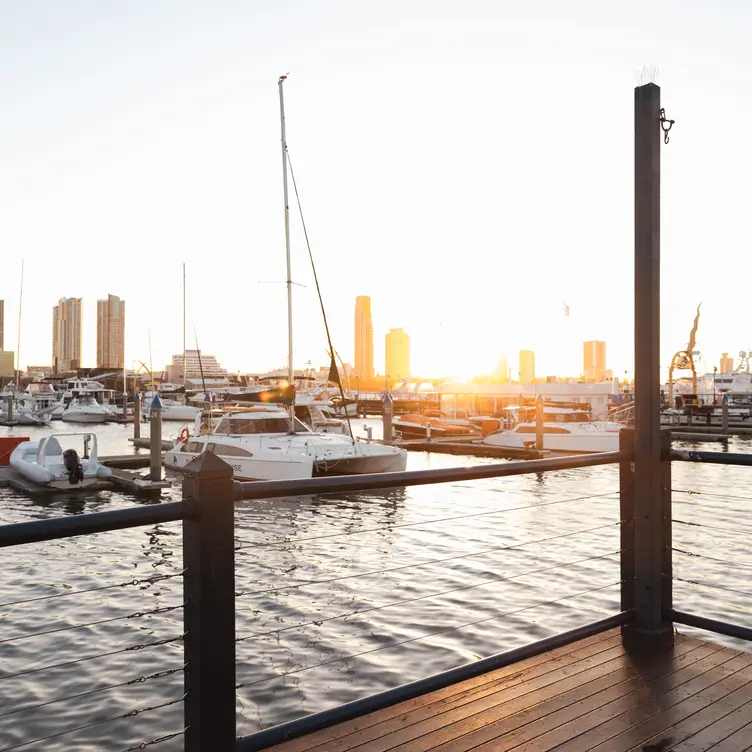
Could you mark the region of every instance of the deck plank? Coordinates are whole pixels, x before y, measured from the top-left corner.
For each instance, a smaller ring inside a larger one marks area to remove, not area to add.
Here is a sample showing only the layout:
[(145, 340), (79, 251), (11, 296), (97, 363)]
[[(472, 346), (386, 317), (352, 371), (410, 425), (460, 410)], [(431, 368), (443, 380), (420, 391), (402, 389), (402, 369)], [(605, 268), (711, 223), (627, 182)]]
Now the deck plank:
[(436, 691), (337, 725), (308, 736), (286, 742), (274, 747), (275, 752), (304, 752), (311, 748), (311, 737), (316, 736), (316, 744), (326, 744), (329, 748), (334, 740), (373, 727), (382, 722), (397, 717), (401, 717), (418, 708), (431, 704), (451, 702), (456, 696), (488, 692), (489, 688), (503, 682), (509, 687), (517, 679), (562, 666), (608, 649), (620, 644), (620, 631), (615, 629), (556, 649), (516, 664), (512, 664)]
[[(424, 705), (410, 713), (401, 715), (388, 722), (368, 729), (368, 735), (378, 734), (379, 740), (368, 748), (373, 751), (389, 749), (423, 735), (438, 726), (445, 726), (485, 710), (523, 698), (527, 698), (531, 693), (551, 687), (558, 693), (561, 682), (571, 679), (581, 683), (580, 674), (615, 660), (623, 665), (626, 661), (620, 645), (616, 645), (607, 650), (572, 662), (565, 666), (553, 667), (550, 671), (529, 676), (522, 676), (508, 682), (500, 682), (497, 688), (484, 687), (485, 691), (481, 696), (462, 694), (455, 696), (454, 702), (442, 703), (442, 707), (436, 707), (434, 703)], [(362, 744), (362, 734), (328, 745), (327, 750), (333, 752), (344, 752)]]
[(677, 634), (675, 646), (651, 654), (626, 652), (617, 629), (599, 635), (294, 740), (273, 747), (274, 752), (393, 752), (400, 749), (410, 752), (550, 752), (636, 752), (645, 749), (674, 750), (678, 752), (739, 752), (752, 750), (752, 654)]
[[(673, 752), (705, 752), (712, 749), (721, 742), (726, 740), (738, 731), (748, 725), (752, 714), (752, 694), (748, 691), (743, 703), (738, 708), (706, 726), (701, 730), (688, 736), (673, 748)], [(674, 743), (679, 740), (682, 732), (678, 726), (671, 730), (674, 737)], [(752, 745), (752, 736), (748, 730), (746, 738), (746, 745)], [(717, 706), (712, 706), (714, 710)]]

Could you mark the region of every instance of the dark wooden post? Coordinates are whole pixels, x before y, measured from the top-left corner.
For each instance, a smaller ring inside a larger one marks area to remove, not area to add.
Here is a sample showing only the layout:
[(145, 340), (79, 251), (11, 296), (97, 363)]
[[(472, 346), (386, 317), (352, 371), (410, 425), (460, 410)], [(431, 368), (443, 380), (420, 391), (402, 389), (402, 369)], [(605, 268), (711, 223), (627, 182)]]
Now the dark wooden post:
[(635, 568), (634, 535), (634, 515), (635, 511), (634, 500), (634, 430), (630, 428), (622, 428), (619, 435), (619, 448), (622, 455), (619, 465), (620, 493), (620, 525), (621, 603), (621, 610), (626, 611), (635, 608), (634, 587)]
[(635, 404), (634, 485), (635, 507), (634, 546), (635, 588), (635, 620), (625, 632), (633, 643), (648, 646), (672, 642), (673, 636), (672, 625), (665, 620), (663, 568), (665, 551), (663, 509), (663, 493), (664, 466), (660, 425), (660, 168), (661, 129), (660, 118), (660, 88), (653, 83), (635, 88)]
[(670, 430), (662, 430), (661, 435), (661, 454), (662, 458), (661, 473), (662, 495), (661, 493), (662, 541), (661, 574), (662, 580), (662, 609), (663, 619), (667, 623), (673, 637), (672, 615), (673, 603), (672, 520), (672, 469), (671, 458), (672, 436)]
[(194, 507), (193, 515), (183, 522), (185, 627), (185, 690), (184, 713), (186, 729), (185, 752), (230, 752), (234, 747), (236, 737), (235, 708), (234, 506), (232, 468), (208, 450), (186, 466), (183, 487), (184, 498), (190, 499)]
[(537, 451), (543, 450), (544, 446), (544, 408), (542, 395), (539, 395), (536, 400), (535, 409), (536, 446)]

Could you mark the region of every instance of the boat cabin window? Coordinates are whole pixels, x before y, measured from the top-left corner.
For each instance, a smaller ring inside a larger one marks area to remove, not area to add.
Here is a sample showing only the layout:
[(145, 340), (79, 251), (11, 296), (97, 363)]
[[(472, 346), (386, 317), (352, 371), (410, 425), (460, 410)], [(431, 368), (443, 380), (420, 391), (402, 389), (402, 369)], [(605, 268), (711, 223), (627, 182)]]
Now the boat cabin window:
[(253, 453), (243, 448), (232, 445), (210, 443), (207, 449), (217, 455), (227, 457), (252, 457)]
[[(289, 433), (290, 419), (286, 416), (280, 415), (279, 417), (259, 418), (252, 419), (235, 417), (226, 417), (221, 420), (215, 431), (216, 434), (229, 435), (241, 435), (268, 434), (272, 433), (281, 434)], [(300, 420), (296, 419), (294, 425), (295, 432), (309, 432), (309, 430)]]
[(79, 395), (77, 398), (77, 404), (81, 405), (88, 406), (96, 404), (96, 403), (93, 397), (89, 395)]
[(201, 453), (204, 449), (206, 445), (202, 442), (192, 441), (188, 441), (183, 447), (183, 452), (194, 453)]

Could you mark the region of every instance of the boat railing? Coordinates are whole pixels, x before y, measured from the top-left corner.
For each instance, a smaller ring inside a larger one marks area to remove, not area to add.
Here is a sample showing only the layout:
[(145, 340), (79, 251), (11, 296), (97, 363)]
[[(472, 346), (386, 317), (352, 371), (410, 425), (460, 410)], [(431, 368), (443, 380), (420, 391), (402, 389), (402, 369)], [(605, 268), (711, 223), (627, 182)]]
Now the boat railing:
[[(203, 453), (185, 469), (182, 500), (0, 526), (0, 545), (15, 559), (19, 546), (142, 527), (154, 542), (168, 523), (182, 523), (182, 558), (146, 576), (114, 577), (112, 583), (72, 590), (65, 577), (86, 561), (70, 555), (57, 583), (46, 582), (31, 592), (4, 592), (2, 611), (11, 614), (18, 633), (6, 632), (5, 645), (55, 633), (49, 652), (17, 653), (0, 676), (0, 683), (32, 673), (54, 676), (42, 699), (27, 702), (17, 691), (2, 710), (20, 724), (24, 714), (44, 704), (45, 731), (24, 744), (54, 738), (74, 745), (86, 728), (128, 720), (130, 750), (184, 737), (185, 750), (257, 750), (618, 626), (630, 634), (647, 597), (640, 584), (652, 576), (660, 587), (663, 620), (751, 640), (740, 608), (736, 621), (719, 619), (719, 597), (752, 595), (735, 580), (725, 588), (730, 569), (742, 570), (732, 547), (723, 555), (696, 538), (698, 531), (741, 537), (746, 531), (694, 500), (686, 462), (752, 466), (752, 454), (670, 451), (670, 436), (664, 436), (659, 541), (636, 507), (633, 431), (621, 431), (619, 452), (384, 474), (245, 483), (233, 481), (231, 467), (211, 453)], [(283, 707), (292, 707), (295, 687), (307, 671), (328, 672), (326, 681), (351, 702), (236, 738), (251, 730), (236, 723), (236, 706), (253, 707), (254, 697), (287, 694)], [(441, 673), (399, 685), (383, 671), (383, 691), (370, 696), (356, 683), (363, 664), (373, 687), (374, 665), (389, 653), (402, 666), (422, 666), (428, 650), (438, 651), (450, 635), (475, 654), (481, 641), (491, 655), (459, 667), (445, 656)], [(86, 661), (99, 661), (96, 675), (110, 677), (82, 693), (98, 700), (79, 724), (60, 704), (80, 696), (64, 692), (66, 673), (81, 670)], [(275, 514), (276, 501), (304, 497), (303, 504), (274, 535), (234, 525), (249, 500), (256, 514)], [(713, 619), (702, 616), (695, 591), (690, 605), (672, 604), (673, 589), (707, 587)], [(458, 490), (450, 508), (439, 508), (428, 486), (450, 483)], [(78, 600), (100, 596), (107, 596), (108, 614), (99, 620)], [(683, 569), (688, 558), (716, 568), (713, 583)], [(460, 504), (462, 485), (474, 483), (488, 490)], [(358, 492), (371, 503), (346, 511), (350, 492)], [(291, 602), (299, 617), (290, 623), (279, 621), (280, 610)], [(578, 471), (588, 469), (591, 486), (584, 494)], [(519, 634), (536, 633), (544, 638), (521, 646)], [(335, 503), (336, 516), (313, 514)], [(359, 645), (357, 650), (331, 648), (346, 633), (340, 644)], [(111, 656), (117, 667), (114, 674), (100, 663)], [(406, 505), (405, 487), (421, 488)], [(691, 541), (672, 532), (682, 528), (696, 537)], [(510, 592), (525, 593), (511, 608)], [(712, 501), (724, 493), (703, 489)], [(85, 633), (85, 644), (66, 638)], [(27, 622), (22, 621), (25, 608), (35, 609)], [(143, 670), (130, 671), (137, 655)], [(678, 466), (672, 495), (672, 464)], [(552, 534), (535, 533), (546, 526)]]

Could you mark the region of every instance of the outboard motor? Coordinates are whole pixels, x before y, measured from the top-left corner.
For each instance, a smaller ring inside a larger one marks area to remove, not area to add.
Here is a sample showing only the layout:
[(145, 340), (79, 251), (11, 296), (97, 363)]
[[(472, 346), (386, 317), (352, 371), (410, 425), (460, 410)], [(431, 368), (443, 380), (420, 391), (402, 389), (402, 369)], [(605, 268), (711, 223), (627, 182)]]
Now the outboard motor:
[(82, 482), (84, 478), (84, 470), (77, 453), (74, 449), (68, 449), (63, 452), (63, 461), (65, 469), (68, 473), (69, 482), (72, 486)]

